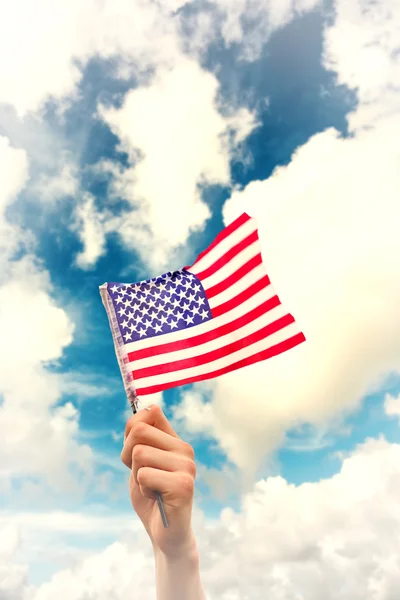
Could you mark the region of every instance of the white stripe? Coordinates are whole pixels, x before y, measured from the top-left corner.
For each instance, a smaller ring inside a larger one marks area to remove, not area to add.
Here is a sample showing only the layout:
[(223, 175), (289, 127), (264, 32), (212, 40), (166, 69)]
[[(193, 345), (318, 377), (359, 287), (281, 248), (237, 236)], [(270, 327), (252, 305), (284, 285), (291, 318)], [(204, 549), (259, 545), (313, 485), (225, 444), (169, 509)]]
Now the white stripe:
[(264, 264), (261, 264), (247, 274), (237, 282), (209, 300), (209, 306), (213, 309), (236, 297), (241, 293), (246, 290), (252, 285), (264, 277), (265, 277), (266, 273)]
[(258, 240), (239, 253), (237, 256), (215, 272), (213, 275), (201, 280), (201, 282), (206, 292), (215, 285), (220, 283), (239, 269), (255, 256), (261, 252), (261, 248)]
[(241, 360), (254, 355), (280, 343), (294, 336), (300, 332), (296, 322), (295, 322), (272, 335), (258, 342), (220, 359), (195, 367), (139, 379), (135, 378), (136, 389), (145, 387), (156, 386), (181, 380), (181, 379), (192, 378), (212, 372), (229, 366)]
[(189, 359), (216, 350), (248, 336), (288, 314), (282, 304), (278, 306), (238, 329), (203, 344), (180, 350), (150, 357), (134, 361), (133, 366), (135, 371), (144, 368), (169, 363), (180, 360)]
[(257, 222), (252, 218), (240, 227), (219, 243), (208, 253), (196, 263), (194, 263), (193, 268), (189, 268), (190, 271), (197, 275), (199, 273), (210, 267), (214, 263), (233, 247), (241, 241), (246, 238), (257, 229)]
[(247, 313), (259, 305), (268, 300), (276, 295), (271, 285), (261, 289), (261, 290), (239, 306), (220, 316), (198, 325), (180, 331), (176, 331), (160, 336), (156, 336), (146, 339), (140, 340), (126, 344), (125, 349), (126, 354), (140, 350), (178, 341), (196, 336), (213, 330), (216, 328), (234, 320)]

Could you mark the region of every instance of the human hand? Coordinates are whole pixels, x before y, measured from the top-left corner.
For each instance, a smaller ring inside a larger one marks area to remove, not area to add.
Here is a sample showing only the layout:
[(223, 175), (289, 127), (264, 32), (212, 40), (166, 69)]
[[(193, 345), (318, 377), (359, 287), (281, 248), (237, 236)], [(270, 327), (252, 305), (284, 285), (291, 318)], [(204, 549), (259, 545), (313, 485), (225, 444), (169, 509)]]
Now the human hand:
[[(159, 406), (153, 405), (150, 410), (141, 410), (129, 419), (126, 425), (124, 446), (121, 455), (121, 460), (131, 471), (129, 483), (131, 501), (151, 540), (154, 550), (162, 552), (167, 557), (179, 557), (195, 551), (196, 545), (191, 523), (196, 468), (193, 448), (177, 435)], [(165, 528), (162, 521), (154, 491), (161, 492), (169, 527)]]

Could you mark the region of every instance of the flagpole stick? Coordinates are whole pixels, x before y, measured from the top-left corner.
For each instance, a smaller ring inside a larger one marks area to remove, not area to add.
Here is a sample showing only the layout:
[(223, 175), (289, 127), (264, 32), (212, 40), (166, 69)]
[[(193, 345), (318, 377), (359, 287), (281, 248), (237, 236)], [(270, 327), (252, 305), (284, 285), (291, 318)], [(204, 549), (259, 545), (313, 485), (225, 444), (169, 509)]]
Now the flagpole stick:
[[(162, 521), (165, 528), (168, 528), (168, 523), (167, 519), (163, 502), (161, 493), (157, 491), (155, 491), (155, 493)], [(136, 404), (138, 399), (136, 396), (131, 402), (131, 406), (133, 414), (137, 414), (137, 404)]]

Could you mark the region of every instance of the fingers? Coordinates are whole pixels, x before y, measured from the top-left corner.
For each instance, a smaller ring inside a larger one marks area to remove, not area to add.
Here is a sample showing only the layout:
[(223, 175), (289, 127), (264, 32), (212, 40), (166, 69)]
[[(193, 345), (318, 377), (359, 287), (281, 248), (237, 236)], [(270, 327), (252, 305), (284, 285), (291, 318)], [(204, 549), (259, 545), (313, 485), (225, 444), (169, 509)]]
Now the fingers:
[(169, 452), (141, 444), (134, 445), (132, 453), (132, 472), (135, 482), (138, 483), (138, 473), (142, 468), (147, 467), (167, 472), (178, 472), (187, 474), (195, 480), (196, 474), (196, 466), (193, 460), (186, 456)]
[(188, 505), (193, 499), (195, 486), (193, 477), (187, 473), (177, 472), (172, 473), (149, 467), (142, 467), (138, 472), (138, 485), (143, 496), (152, 499), (156, 498), (154, 490), (159, 491), (162, 495), (164, 502), (169, 505), (177, 508)]
[(150, 410), (141, 410), (130, 418), (127, 422), (125, 429), (125, 438), (127, 438), (132, 428), (135, 423), (143, 422), (153, 426), (162, 431), (174, 437), (179, 438), (161, 409), (158, 405), (152, 405)]
[[(128, 468), (132, 469), (132, 455), (136, 446), (146, 446), (183, 456), (193, 461), (194, 457), (193, 448), (179, 437), (174, 431), (158, 406), (154, 406), (151, 411), (142, 411), (138, 413), (128, 422), (129, 426), (129, 432), (124, 444), (124, 447), (121, 453), (121, 460)], [(163, 430), (157, 428), (157, 425), (163, 426)], [(138, 415), (143, 418), (137, 420)]]

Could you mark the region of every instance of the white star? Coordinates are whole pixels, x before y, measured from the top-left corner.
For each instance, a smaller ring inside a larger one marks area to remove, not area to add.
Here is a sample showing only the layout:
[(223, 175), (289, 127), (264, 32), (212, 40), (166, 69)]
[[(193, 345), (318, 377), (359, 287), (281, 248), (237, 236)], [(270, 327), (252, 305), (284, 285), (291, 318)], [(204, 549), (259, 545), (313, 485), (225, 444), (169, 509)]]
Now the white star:
[(121, 323), (121, 327), (125, 328), (126, 330), (128, 327), (128, 322), (126, 319), (125, 321)]
[(198, 285), (194, 285), (192, 289), (197, 293), (198, 291), (199, 293), (201, 288), (200, 285), (196, 284)]
[(194, 307), (192, 310), (193, 314), (198, 314), (199, 312), (199, 307), (195, 306)]
[(126, 309), (121, 309), (123, 308), (119, 309), (119, 311), (117, 311), (120, 317), (123, 315), (124, 316), (126, 316)]
[(165, 311), (169, 317), (170, 316), (173, 315), (173, 309), (171, 308), (166, 309)]
[(140, 330), (139, 333), (140, 337), (142, 337), (146, 335), (146, 331), (142, 330)]
[(193, 316), (189, 315), (190, 316), (184, 317), (184, 319), (186, 322), (186, 324), (193, 323)]
[(121, 304), (123, 301), (123, 296), (116, 296), (118, 297), (114, 298), (114, 300), (117, 304)]
[(126, 308), (131, 305), (131, 303), (127, 298), (123, 303), (125, 307)]
[(204, 299), (200, 297), (197, 301), (198, 302), (200, 306), (204, 304), (205, 300)]
[(132, 333), (128, 333), (124, 334), (125, 341), (131, 340), (132, 338)]
[(171, 329), (176, 328), (178, 327), (177, 323), (174, 321), (173, 321), (170, 323), (169, 324), (171, 328)]
[(155, 333), (161, 333), (162, 331), (162, 326), (157, 324), (154, 327)]
[(127, 326), (130, 330), (132, 334), (135, 329), (135, 326), (133, 324), (131, 324)]
[(204, 308), (201, 313), (200, 314), (200, 315), (203, 320), (208, 317), (208, 314), (206, 310), (205, 312)]
[(110, 287), (110, 291), (115, 294), (118, 292), (119, 288), (115, 285), (111, 288)]
[(160, 320), (162, 324), (165, 324), (167, 322), (167, 318), (166, 316), (162, 316), (158, 318), (160, 319), (158, 320)]

